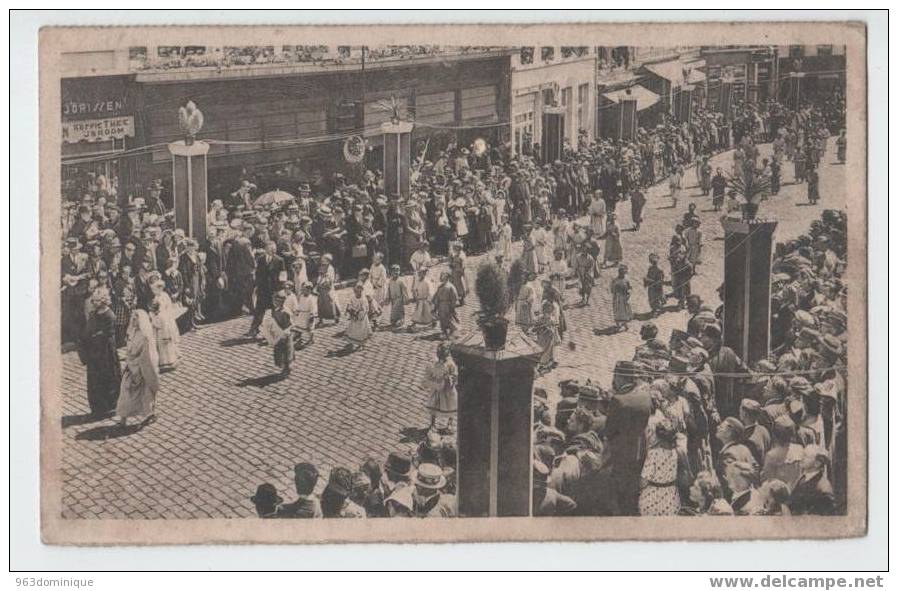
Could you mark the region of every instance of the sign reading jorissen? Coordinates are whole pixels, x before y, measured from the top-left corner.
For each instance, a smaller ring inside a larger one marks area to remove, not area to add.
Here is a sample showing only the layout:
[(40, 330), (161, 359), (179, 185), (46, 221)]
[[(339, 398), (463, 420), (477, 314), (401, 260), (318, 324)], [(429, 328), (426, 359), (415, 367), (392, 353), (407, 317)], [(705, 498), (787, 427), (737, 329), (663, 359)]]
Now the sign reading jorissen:
[(119, 139), (135, 136), (133, 115), (120, 117), (62, 122), (62, 140), (67, 143), (108, 141), (112, 139)]

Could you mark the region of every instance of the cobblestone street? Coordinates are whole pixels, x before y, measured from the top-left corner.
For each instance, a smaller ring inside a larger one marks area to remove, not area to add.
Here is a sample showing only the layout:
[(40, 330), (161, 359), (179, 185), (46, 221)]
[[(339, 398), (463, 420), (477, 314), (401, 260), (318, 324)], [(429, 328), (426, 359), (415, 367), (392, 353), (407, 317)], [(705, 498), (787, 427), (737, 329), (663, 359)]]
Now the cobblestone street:
[[(111, 428), (113, 420), (86, 423), (85, 370), (75, 353), (63, 354), (63, 517), (68, 518), (184, 518), (254, 517), (250, 497), (259, 483), (271, 481), (286, 500), (293, 500), (292, 466), (304, 460), (315, 463), (323, 474), (336, 465), (354, 469), (369, 456), (382, 462), (391, 450), (414, 450), (429, 419), (423, 407), (426, 395), (420, 384), (423, 368), (433, 360), (439, 331), (408, 332), (378, 331), (362, 350), (348, 355), (343, 352), (342, 326), (328, 324), (317, 332), (314, 344), (298, 352), (291, 376), (282, 380), (273, 364), (271, 347), (243, 337), (251, 320), (247, 317), (204, 327), (181, 338), (181, 362), (176, 372), (163, 374), (157, 402), (157, 421), (136, 433), (117, 434)], [(701, 196), (694, 170), (689, 168), (678, 208), (671, 208), (666, 181), (650, 189), (641, 231), (630, 231), (630, 202), (619, 205), (624, 256), (633, 290), (631, 305), (638, 316), (649, 309), (642, 283), (651, 251), (659, 254), (666, 277), (670, 274), (666, 259), (670, 238), (689, 203), (697, 203), (704, 236), (703, 262), (691, 288), (713, 307), (719, 303), (715, 292), (723, 278), (723, 231), (708, 197)], [(603, 330), (613, 326), (609, 285), (617, 270), (604, 269), (587, 308), (572, 307), (566, 311), (569, 331), (557, 355), (560, 367), (537, 380), (555, 398), (560, 379), (590, 379), (609, 387), (612, 366), (618, 359), (629, 358), (639, 341), (639, 322), (631, 323), (627, 332), (603, 336)], [(793, 185), (792, 163), (783, 163), (783, 190), (762, 205), (758, 215), (779, 221), (774, 239), (780, 242), (806, 232), (812, 220), (825, 208), (843, 209), (846, 200), (845, 167), (835, 164), (835, 147), (832, 139), (820, 169), (820, 203), (806, 207), (806, 185)], [(685, 327), (686, 312), (668, 312), (655, 320), (665, 341), (672, 329)], [(476, 330), (472, 313), (478, 308), (473, 295), (459, 312), (463, 332)], [(711, 165), (731, 171), (732, 154), (715, 156)], [(470, 257), (469, 282), (472, 288), (478, 257)], [(579, 300), (572, 282), (566, 294), (568, 304)], [(769, 155), (770, 145), (764, 145), (762, 155)]]

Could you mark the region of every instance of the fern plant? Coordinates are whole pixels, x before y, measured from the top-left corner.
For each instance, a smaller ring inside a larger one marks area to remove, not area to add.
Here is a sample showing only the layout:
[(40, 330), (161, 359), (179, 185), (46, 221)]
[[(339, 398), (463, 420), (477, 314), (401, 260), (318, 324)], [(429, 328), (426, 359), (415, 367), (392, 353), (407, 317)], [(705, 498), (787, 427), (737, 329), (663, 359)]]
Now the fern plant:
[(737, 176), (730, 176), (727, 181), (729, 187), (739, 195), (741, 195), (747, 207), (743, 207), (743, 215), (745, 219), (754, 219), (756, 215), (759, 204), (770, 194), (771, 188), (770, 176), (758, 174), (751, 162), (746, 162), (742, 169), (742, 174)]

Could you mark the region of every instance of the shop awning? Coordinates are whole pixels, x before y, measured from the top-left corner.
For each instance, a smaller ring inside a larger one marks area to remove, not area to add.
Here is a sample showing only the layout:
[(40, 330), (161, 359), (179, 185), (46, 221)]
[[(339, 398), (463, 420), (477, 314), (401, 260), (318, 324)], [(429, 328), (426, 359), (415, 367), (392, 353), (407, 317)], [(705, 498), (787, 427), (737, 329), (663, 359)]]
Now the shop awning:
[(672, 85), (693, 84), (703, 82), (706, 78), (705, 74), (692, 65), (688, 66), (681, 61), (677, 60), (662, 62), (650, 64), (644, 66), (647, 70), (658, 76), (670, 81)]
[(602, 96), (614, 103), (618, 103), (627, 97), (627, 90), (631, 92), (630, 96), (636, 99), (638, 111), (644, 110), (654, 105), (660, 100), (660, 96), (648, 89), (638, 84), (627, 89), (623, 89), (604, 93)]

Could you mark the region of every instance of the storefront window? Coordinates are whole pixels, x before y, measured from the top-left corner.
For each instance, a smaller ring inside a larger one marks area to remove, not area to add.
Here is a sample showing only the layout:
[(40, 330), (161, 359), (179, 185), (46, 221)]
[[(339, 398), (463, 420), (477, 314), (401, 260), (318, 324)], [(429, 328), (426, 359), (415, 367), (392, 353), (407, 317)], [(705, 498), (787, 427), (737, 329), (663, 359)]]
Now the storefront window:
[(179, 46), (159, 46), (157, 49), (157, 57), (163, 58), (176, 57), (180, 55), (181, 47)]
[(584, 46), (562, 46), (561, 49), (561, 54), (562, 58), (577, 57), (582, 57), (588, 54), (588, 47)]

